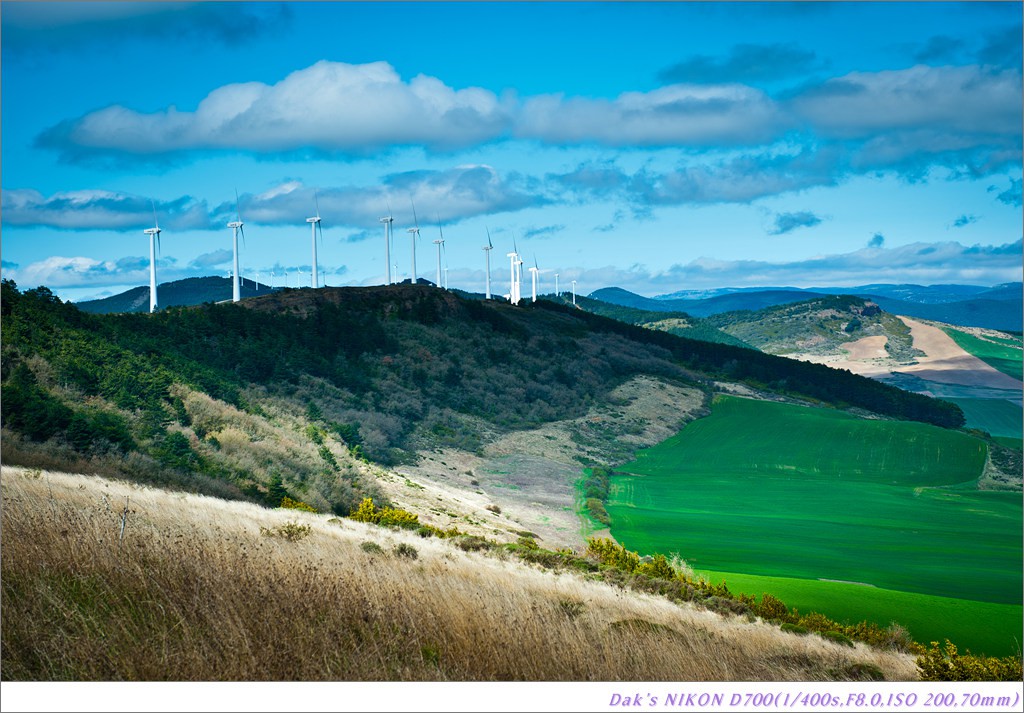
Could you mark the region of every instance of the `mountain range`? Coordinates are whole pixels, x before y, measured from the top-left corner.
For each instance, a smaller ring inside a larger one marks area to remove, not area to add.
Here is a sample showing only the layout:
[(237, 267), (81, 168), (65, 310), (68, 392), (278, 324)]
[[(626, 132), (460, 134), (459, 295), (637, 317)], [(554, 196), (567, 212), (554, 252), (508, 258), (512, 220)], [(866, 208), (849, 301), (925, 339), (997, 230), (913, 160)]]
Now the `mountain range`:
[(829, 295), (852, 295), (873, 301), (889, 313), (934, 320), (960, 326), (970, 326), (1020, 332), (1024, 321), (1024, 283), (1017, 282), (988, 287), (965, 285), (934, 285), (930, 286), (874, 284), (847, 288), (826, 287), (820, 288), (726, 288), (711, 290), (684, 291), (648, 298), (617, 287), (603, 288), (590, 294), (592, 298), (619, 305), (655, 312), (682, 312), (695, 317), (706, 317), (726, 312), (761, 309)]

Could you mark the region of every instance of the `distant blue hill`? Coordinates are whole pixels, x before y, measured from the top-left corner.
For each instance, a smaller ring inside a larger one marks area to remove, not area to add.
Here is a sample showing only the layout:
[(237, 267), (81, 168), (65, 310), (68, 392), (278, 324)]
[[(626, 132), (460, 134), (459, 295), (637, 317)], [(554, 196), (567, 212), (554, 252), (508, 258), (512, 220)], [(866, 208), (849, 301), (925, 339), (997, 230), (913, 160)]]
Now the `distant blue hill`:
[[(192, 306), (210, 302), (217, 302), (232, 299), (232, 280), (225, 277), (210, 276), (191, 278), (159, 284), (157, 288), (157, 299), (159, 308), (179, 306)], [(86, 312), (97, 313), (128, 313), (149, 311), (149, 286), (142, 286), (102, 299), (84, 301), (75, 303), (78, 308)], [(272, 288), (261, 283), (257, 283), (250, 279), (244, 279), (239, 287), (242, 299), (269, 293)]]
[[(966, 285), (934, 285), (930, 286), (877, 284), (843, 288), (829, 287), (806, 289), (789, 287), (771, 288), (731, 288), (685, 291), (649, 298), (618, 288), (605, 288), (590, 294), (592, 298), (619, 305), (652, 311), (680, 311), (700, 318), (731, 311), (752, 310), (804, 301), (828, 294), (845, 294), (870, 299), (890, 313), (939, 321), (960, 326), (972, 326), (1019, 332), (1024, 324), (1024, 283), (1016, 282), (989, 287)], [(676, 296), (706, 294), (703, 298), (681, 298)]]

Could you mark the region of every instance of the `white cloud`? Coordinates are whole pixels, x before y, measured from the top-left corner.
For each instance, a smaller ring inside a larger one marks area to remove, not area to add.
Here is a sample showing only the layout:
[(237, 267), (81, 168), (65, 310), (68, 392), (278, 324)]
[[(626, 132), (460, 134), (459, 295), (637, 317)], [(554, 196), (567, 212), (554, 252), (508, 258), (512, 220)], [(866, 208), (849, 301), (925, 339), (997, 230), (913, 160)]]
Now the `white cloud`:
[(789, 122), (772, 99), (758, 89), (736, 84), (710, 86), (678, 84), (646, 92), (627, 92), (612, 100), (546, 95), (528, 99), (524, 104), (515, 131), (516, 137), (541, 140), (550, 143), (593, 143), (610, 146), (699, 146), (761, 143), (775, 139)]
[[(271, 225), (296, 224), (313, 215), (318, 205), (324, 229), (335, 226), (364, 226), (375, 223), (390, 210), (398, 223), (411, 225), (413, 220), (412, 206), (416, 205), (421, 226), (435, 224), (439, 218), (443, 223), (452, 223), (470, 217), (518, 210), (547, 202), (545, 197), (529, 190), (517, 175), (502, 177), (491, 165), (468, 164), (441, 171), (413, 171), (386, 176), (380, 185), (364, 187), (355, 186), (319, 188), (314, 197), (314, 188), (292, 181), (276, 186), (261, 194), (240, 196), (240, 207), (243, 221)], [(233, 219), (236, 205), (232, 202), (219, 205), (213, 213), (217, 218)]]
[(357, 65), (322, 60), (307, 68), (295, 71), (273, 86), (255, 82), (227, 85), (212, 91), (192, 112), (182, 112), (173, 107), (148, 115), (120, 106), (112, 106), (50, 129), (42, 135), (39, 142), (76, 154), (105, 153), (147, 155), (210, 149), (237, 149), (263, 153), (310, 149), (363, 155), (398, 145), (423, 145), (438, 149), (451, 149), (487, 142), (505, 131), (509, 122), (508, 108), (491, 92), (479, 88), (453, 89), (437, 79), (420, 74), (406, 83), (386, 61)]

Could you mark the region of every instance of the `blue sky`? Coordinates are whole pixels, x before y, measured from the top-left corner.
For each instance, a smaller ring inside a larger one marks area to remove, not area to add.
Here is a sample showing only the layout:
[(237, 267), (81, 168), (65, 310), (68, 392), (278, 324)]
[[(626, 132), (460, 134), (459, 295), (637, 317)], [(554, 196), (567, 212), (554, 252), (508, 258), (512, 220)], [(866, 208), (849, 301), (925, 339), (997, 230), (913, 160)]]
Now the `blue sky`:
[(576, 279), (583, 294), (612, 284), (647, 295), (724, 286), (846, 286), (882, 282), (997, 284), (1022, 278), (1021, 3), (334, 3), (54, 3), (2, 3), (2, 272), (24, 288), (44, 284), (66, 299), (86, 299), (148, 283), (148, 239), (154, 207), (162, 230), (159, 281), (206, 274), (228, 275), (236, 190), (247, 234), (241, 257), (243, 276), (293, 285), (312, 263), (308, 218), (319, 208), (324, 232), (318, 260), (329, 285), (381, 284), (385, 269), (382, 215), (395, 215), (393, 262), (400, 278), (409, 278), (413, 203), (422, 233), (416, 254), (419, 276), (434, 279), (436, 239), (442, 224), (450, 285), (482, 292), (487, 231), (493, 237), (492, 276), (496, 292), (508, 291), (507, 253), (515, 242), (526, 262), (542, 268), (542, 290)]

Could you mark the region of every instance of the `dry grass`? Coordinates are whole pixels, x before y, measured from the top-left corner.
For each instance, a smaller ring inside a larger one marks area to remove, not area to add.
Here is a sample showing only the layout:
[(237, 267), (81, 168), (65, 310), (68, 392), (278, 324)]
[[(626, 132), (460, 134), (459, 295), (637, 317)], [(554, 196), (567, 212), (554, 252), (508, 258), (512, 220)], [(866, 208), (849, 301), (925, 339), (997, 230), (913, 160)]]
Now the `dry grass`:
[[(917, 678), (911, 657), (787, 634), (772, 626), (676, 605), (568, 575), (556, 575), (491, 555), (457, 550), (451, 543), (296, 511), (281, 511), (82, 476), (3, 468), (2, 663), (3, 680), (561, 680), (853, 680), (864, 663), (877, 666), (890, 681)], [(123, 540), (119, 540), (120, 516), (127, 498), (129, 512)]]

